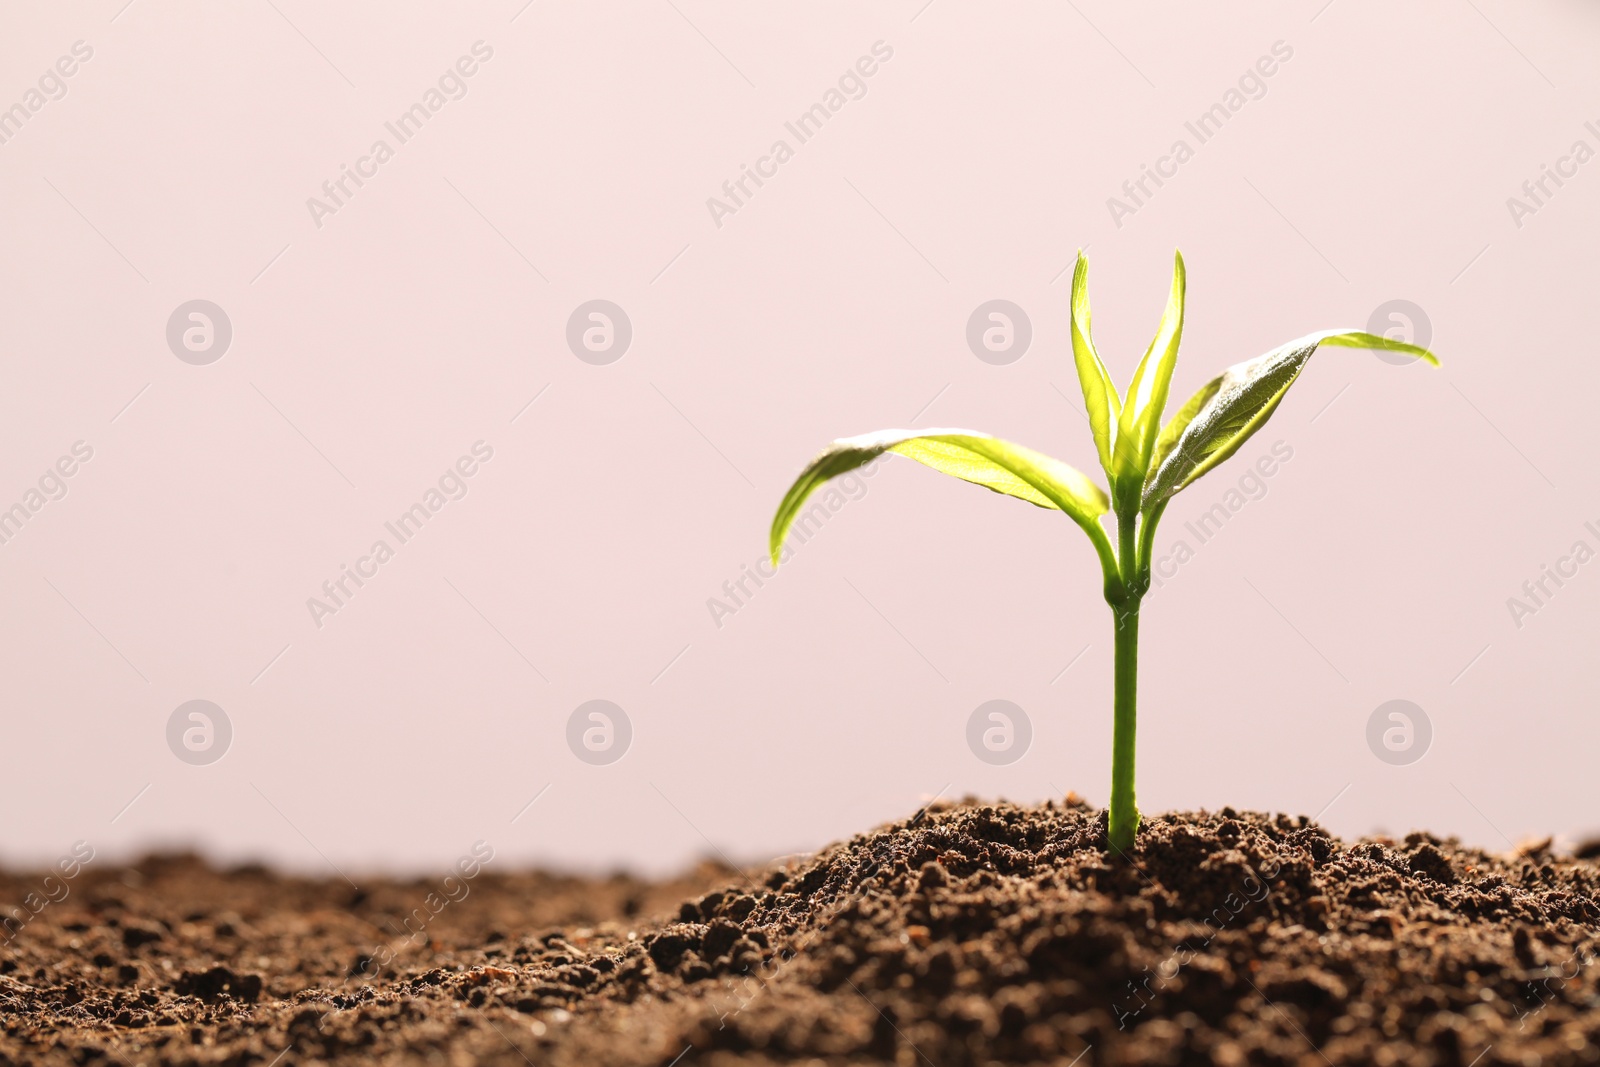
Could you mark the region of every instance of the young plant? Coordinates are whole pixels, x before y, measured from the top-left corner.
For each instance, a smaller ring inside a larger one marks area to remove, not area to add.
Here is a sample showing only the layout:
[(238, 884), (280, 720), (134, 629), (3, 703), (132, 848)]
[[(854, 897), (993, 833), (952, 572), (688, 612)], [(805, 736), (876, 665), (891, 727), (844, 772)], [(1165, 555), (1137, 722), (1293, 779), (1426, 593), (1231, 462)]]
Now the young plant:
[[(1270, 417), (1320, 345), (1395, 351), (1410, 354), (1436, 367), (1439, 361), (1425, 348), (1356, 330), (1322, 331), (1291, 341), (1255, 359), (1232, 366), (1198, 390), (1163, 427), (1161, 421), (1182, 335), (1186, 280), (1182, 253), (1176, 254), (1170, 294), (1160, 325), (1125, 394), (1119, 396), (1091, 339), (1086, 260), (1080, 251), (1071, 287), (1070, 328), (1073, 353), (1098, 456), (1109, 482), (1109, 494), (1081, 472), (1056, 459), (989, 435), (960, 429), (888, 430), (837, 440), (806, 466), (781, 501), (769, 532), (772, 561), (776, 567), (785, 537), (810, 495), (828, 481), (892, 451), (942, 472), (1047, 509), (1060, 510), (1084, 531), (1098, 555), (1104, 576), (1104, 595), (1114, 618), (1114, 723), (1112, 781), (1108, 821), (1109, 843), (1120, 852), (1132, 846), (1139, 823), (1134, 787), (1138, 631), (1141, 600), (1149, 589), (1154, 532), (1171, 498), (1232, 456)], [(1100, 521), (1108, 512), (1115, 517), (1115, 543)]]

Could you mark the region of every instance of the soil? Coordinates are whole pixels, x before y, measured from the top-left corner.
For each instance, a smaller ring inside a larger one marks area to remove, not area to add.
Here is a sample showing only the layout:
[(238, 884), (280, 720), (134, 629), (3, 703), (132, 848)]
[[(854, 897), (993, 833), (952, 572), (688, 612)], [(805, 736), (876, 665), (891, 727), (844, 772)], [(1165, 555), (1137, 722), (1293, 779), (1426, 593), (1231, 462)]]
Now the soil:
[(868, 1064), (1431, 1064), (1469, 1066), (1599, 1064), (1600, 861), (1552, 855), (1548, 841), (1496, 856), (1421, 834), (1343, 843), (1304, 819), (1224, 811), (1148, 817), (1134, 852), (1122, 858), (1106, 852), (1104, 814), (1071, 797), (1034, 808), (967, 801), (935, 808), (782, 866), (743, 871), (707, 865), (669, 883), (502, 872), (493, 864), (443, 880), (345, 882), (285, 877), (257, 867), (220, 871), (191, 856), (158, 856), (124, 869), (93, 861), (71, 878), (0, 874), (0, 902), (56, 896), (0, 947), (0, 1064), (424, 1064), (589, 1065)]

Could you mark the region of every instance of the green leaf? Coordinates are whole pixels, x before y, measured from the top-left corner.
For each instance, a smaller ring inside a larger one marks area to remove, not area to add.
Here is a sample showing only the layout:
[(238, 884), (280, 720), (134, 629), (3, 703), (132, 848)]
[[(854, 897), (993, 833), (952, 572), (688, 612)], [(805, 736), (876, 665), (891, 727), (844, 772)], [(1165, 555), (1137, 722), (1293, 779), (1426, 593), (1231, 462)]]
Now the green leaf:
[(1090, 526), (1102, 535), (1096, 519), (1110, 509), (1106, 494), (1087, 477), (1069, 465), (1034, 451), (987, 435), (959, 429), (887, 430), (835, 441), (802, 471), (781, 501), (771, 527), (769, 549), (775, 566), (789, 528), (802, 518), (802, 509), (808, 497), (827, 481), (862, 466), (888, 451), (904, 455), (936, 470), (1045, 508), (1061, 510), (1087, 531)]
[(1168, 301), (1156, 334), (1135, 373), (1129, 386), (1119, 420), (1117, 439), (1117, 459), (1124, 472), (1143, 476), (1159, 431), (1182, 336), (1186, 283), (1186, 273), (1181, 253), (1175, 253), (1172, 283)]
[(1208, 382), (1185, 403), (1162, 430), (1154, 446), (1149, 464), (1149, 471), (1153, 473), (1158, 470), (1176, 445), (1182, 434), (1198, 413), (1218, 392), (1224, 379), (1220, 376)]
[(1158, 437), (1142, 493), (1142, 507), (1146, 511), (1183, 489), (1229, 458), (1268, 420), (1319, 345), (1378, 349), (1410, 353), (1436, 367), (1439, 360), (1425, 348), (1360, 331), (1334, 330), (1313, 334), (1290, 342), (1258, 358), (1232, 366), (1189, 399)]
[(1112, 455), (1115, 430), (1121, 409), (1121, 402), (1114, 384), (1092, 342), (1090, 305), (1087, 290), (1088, 260), (1080, 250), (1074, 271), (1070, 303), (1070, 330), (1075, 364), (1084, 396), (1087, 413), (1101, 464), (1109, 477), (1115, 477), (1116, 469)]
[(1340, 347), (1394, 351), (1413, 355), (1434, 367), (1440, 366), (1439, 359), (1430, 351), (1423, 347), (1362, 331), (1348, 330), (1333, 330), (1311, 335), (1320, 339), (1321, 344)]

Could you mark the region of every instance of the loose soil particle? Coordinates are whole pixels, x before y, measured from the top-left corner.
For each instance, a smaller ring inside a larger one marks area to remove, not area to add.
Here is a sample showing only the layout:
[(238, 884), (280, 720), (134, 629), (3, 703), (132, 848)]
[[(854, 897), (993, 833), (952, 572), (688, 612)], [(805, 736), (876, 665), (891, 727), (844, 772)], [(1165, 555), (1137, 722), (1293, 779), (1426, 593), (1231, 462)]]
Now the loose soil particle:
[[(285, 878), (257, 868), (219, 871), (192, 857), (156, 857), (126, 869), (91, 865), (0, 950), (0, 1064), (401, 1064), (612, 1065), (851, 1064), (1365, 1064), (1547, 1067), (1599, 1063), (1600, 863), (1552, 856), (1546, 843), (1500, 857), (1421, 834), (1344, 844), (1305, 820), (1231, 811), (1151, 817), (1129, 857), (1106, 853), (1103, 815), (1072, 797), (1033, 808), (970, 801), (934, 808), (786, 866), (739, 872), (708, 865), (668, 884), (484, 871), (434, 916), (423, 904), (438, 882)], [(0, 874), (0, 901), (22, 900), (42, 876)], [(401, 923), (426, 915), (422, 935), (408, 939)]]

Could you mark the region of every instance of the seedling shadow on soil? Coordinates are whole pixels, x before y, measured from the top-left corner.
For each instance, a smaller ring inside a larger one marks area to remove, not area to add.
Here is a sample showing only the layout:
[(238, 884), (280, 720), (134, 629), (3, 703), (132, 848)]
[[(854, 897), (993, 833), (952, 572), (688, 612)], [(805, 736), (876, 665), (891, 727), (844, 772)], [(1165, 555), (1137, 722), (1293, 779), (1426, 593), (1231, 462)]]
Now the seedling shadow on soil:
[[(414, 938), (400, 925), (435, 887), (431, 880), (307, 880), (250, 868), (220, 871), (193, 857), (156, 857), (129, 868), (91, 867), (0, 950), (0, 1064), (169, 1063), (436, 1063), (553, 1064), (982, 1063), (1581, 1064), (1597, 1060), (1596, 931), (1600, 918), (1600, 863), (1552, 855), (1546, 843), (1500, 857), (1421, 834), (1343, 844), (1306, 819), (1233, 812), (1147, 816), (1135, 847), (1120, 863), (1105, 847), (1105, 814), (1072, 797), (1035, 807), (972, 802), (939, 805), (791, 864), (740, 871), (707, 865), (668, 883), (484, 870)], [(21, 896), (37, 877), (2, 875), (3, 900)], [(374, 968), (375, 944), (390, 949), (388, 964)]]

